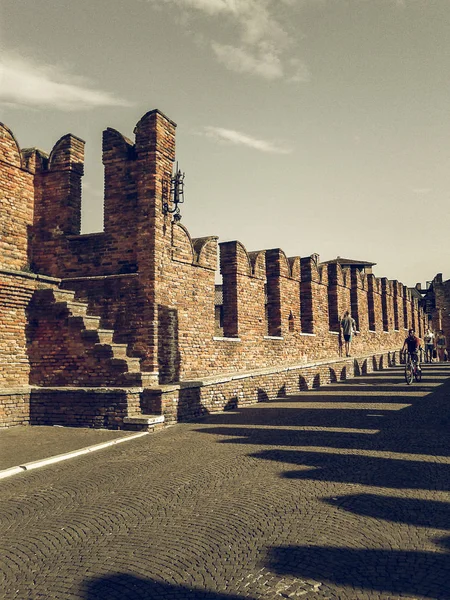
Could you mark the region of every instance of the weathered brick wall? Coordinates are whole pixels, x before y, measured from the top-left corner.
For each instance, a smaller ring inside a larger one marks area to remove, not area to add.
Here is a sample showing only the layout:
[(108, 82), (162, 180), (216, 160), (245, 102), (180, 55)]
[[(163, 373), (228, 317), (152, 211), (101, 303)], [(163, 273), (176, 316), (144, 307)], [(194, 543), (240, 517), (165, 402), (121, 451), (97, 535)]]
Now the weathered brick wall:
[(149, 302), (141, 283), (139, 273), (130, 274), (69, 278), (62, 281), (61, 288), (69, 290), (74, 290), (76, 294), (76, 299), (87, 303), (89, 307), (89, 313), (101, 317), (102, 327), (114, 331), (114, 343), (128, 344), (128, 352), (129, 356), (145, 359), (146, 349), (150, 343), (146, 336), (147, 332), (146, 317)]
[[(177, 358), (177, 369), (161, 380), (167, 382), (226, 372), (241, 371), (272, 365), (337, 357), (339, 353), (338, 334), (329, 330), (329, 301), (327, 268), (318, 269), (316, 258), (292, 259), (292, 264), (302, 263), (303, 269), (301, 282), (292, 275), (288, 268), (289, 263), (281, 250), (268, 250), (264, 261), (264, 252), (247, 253), (243, 245), (237, 242), (220, 244), (224, 303), (224, 338), (211, 340), (213, 328), (213, 278), (211, 272), (207, 275), (194, 263), (193, 250), (187, 251), (190, 246), (187, 232), (183, 228), (186, 238), (179, 235), (180, 225), (174, 224), (172, 256), (184, 257), (183, 267), (170, 260), (171, 253), (166, 253), (159, 283), (159, 298), (166, 297), (162, 304), (176, 316), (178, 328), (176, 335), (160, 327), (160, 343), (165, 344), (167, 339), (176, 339), (172, 352)], [(355, 272), (352, 279), (350, 272), (334, 274), (336, 306), (341, 311), (354, 305), (359, 310), (360, 333), (353, 341), (354, 354), (399, 348), (403, 343), (405, 330), (394, 330), (392, 285), (386, 285), (384, 292), (381, 280), (371, 276), (371, 294), (374, 330), (368, 330), (369, 310), (368, 276)], [(269, 331), (276, 335), (264, 336), (264, 283), (267, 276), (267, 286)], [(293, 331), (288, 330), (290, 313), (299, 315), (300, 308), (311, 311), (305, 321), (299, 320)], [(193, 290), (201, 291), (201, 304), (197, 296), (193, 302)], [(383, 301), (385, 308), (387, 330), (383, 328)], [(306, 322), (307, 331), (302, 330)]]
[(31, 367), (29, 351), (29, 345), (30, 303), (37, 287), (56, 287), (57, 283), (51, 279), (19, 271), (0, 269), (0, 427), (16, 425), (24, 425), (29, 423), (30, 409), (29, 383)]
[(23, 388), (15, 390), (11, 389), (5, 390), (0, 388), (0, 428), (30, 424), (30, 390)]
[(11, 387), (25, 386), (29, 384), (30, 368), (29, 346), (30, 342), (30, 321), (32, 317), (30, 313), (30, 303), (37, 287), (57, 287), (57, 281), (51, 279), (17, 271), (0, 270), (0, 389)]
[[(328, 280), (328, 304), (329, 326), (329, 331), (339, 332), (340, 326), (340, 321), (346, 310), (351, 311), (351, 288), (350, 286), (351, 274), (349, 269), (342, 270), (339, 264), (331, 264), (327, 266)], [(357, 319), (354, 320), (359, 324)]]
[(63, 300), (51, 290), (40, 291), (34, 295), (29, 304), (29, 318), (27, 326), (27, 346), (30, 365), (29, 384), (37, 386), (127, 386), (138, 366), (135, 361), (127, 359), (126, 347), (120, 348), (109, 342), (102, 342), (99, 330), (101, 319), (92, 315), (86, 315), (85, 306)]
[(34, 197), (33, 174), (21, 152), (12, 133), (7, 127), (0, 123), (0, 268), (21, 270), (28, 267), (30, 258), (29, 253), (29, 231), (33, 221), (33, 207)]
[(160, 382), (176, 381), (196, 373), (200, 373), (202, 369), (213, 369), (214, 362), (213, 351), (213, 337), (215, 333), (215, 271), (217, 260), (217, 238), (211, 237), (191, 240), (187, 231), (182, 225), (178, 224), (165, 230), (173, 250), (172, 254), (166, 253), (159, 272), (158, 289), (159, 344), (158, 349)]
[(123, 429), (123, 420), (129, 413), (129, 404), (140, 404), (140, 391), (128, 389), (89, 388), (83, 389), (44, 388), (30, 390), (30, 425), (59, 425), (71, 427), (87, 427), (117, 429)]
[[(361, 333), (353, 341), (353, 353), (361, 355), (401, 347), (407, 326), (423, 327), (423, 320), (405, 286), (354, 271), (342, 271), (339, 265), (319, 266), (318, 256), (287, 258), (281, 249), (250, 252), (238, 241), (220, 243), (220, 267), (223, 279), (224, 313), (223, 337), (215, 337), (215, 273), (217, 266), (217, 237), (191, 239), (188, 231), (163, 209), (166, 202), (173, 209), (168, 191), (175, 155), (175, 124), (158, 111), (150, 111), (136, 124), (134, 144), (112, 128), (105, 131), (103, 139), (103, 161), (105, 168), (105, 205), (104, 232), (80, 236), (81, 179), (83, 174), (84, 142), (71, 134), (61, 137), (49, 155), (33, 149), (21, 153), (10, 131), (2, 127), (0, 142), (0, 197), (5, 218), (0, 259), (5, 269), (19, 269), (31, 259), (37, 272), (64, 279), (63, 287), (75, 290), (79, 299), (87, 301), (91, 312), (100, 316), (104, 326), (115, 330), (114, 342), (128, 344), (129, 356), (139, 358), (142, 371), (163, 383), (279, 365), (301, 364), (340, 356), (338, 322), (344, 311), (351, 308)], [(0, 319), (7, 325), (0, 334), (0, 357), (4, 365), (2, 386), (33, 384), (43, 386), (56, 385), (101, 386), (122, 384), (121, 372), (96, 348), (90, 346), (62, 308), (60, 313), (45, 311), (42, 306), (29, 306), (35, 283), (14, 277), (4, 285)]]
[(167, 385), (147, 390), (146, 403), (146, 410), (163, 414), (168, 424), (180, 421), (188, 421), (209, 413), (236, 408), (240, 406), (282, 398), (305, 390), (314, 389), (322, 385), (339, 381), (380, 370), (399, 363), (398, 352), (378, 352), (378, 353), (351, 359), (343, 359), (332, 362), (318, 362), (305, 365), (299, 365), (288, 368), (269, 368), (254, 372), (245, 377), (236, 375), (227, 377), (207, 377), (200, 381), (194, 381), (177, 385)]
[(450, 351), (450, 280), (444, 281), (441, 272), (434, 277), (432, 282), (430, 291), (427, 295), (427, 299), (431, 306), (432, 322), (432, 326), (436, 333), (442, 329), (447, 340), (447, 350)]

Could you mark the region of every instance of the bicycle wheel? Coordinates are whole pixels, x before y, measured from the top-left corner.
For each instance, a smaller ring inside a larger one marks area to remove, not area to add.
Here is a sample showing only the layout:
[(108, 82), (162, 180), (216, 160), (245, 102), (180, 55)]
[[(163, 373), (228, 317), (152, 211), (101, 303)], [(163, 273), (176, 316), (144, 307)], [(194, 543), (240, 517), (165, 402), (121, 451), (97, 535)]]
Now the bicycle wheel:
[(405, 365), (405, 380), (408, 385), (410, 385), (413, 381), (414, 377), (414, 373), (412, 364), (408, 361)]
[(414, 371), (414, 376), (416, 381), (419, 382), (421, 381), (422, 377), (422, 371), (416, 367)]

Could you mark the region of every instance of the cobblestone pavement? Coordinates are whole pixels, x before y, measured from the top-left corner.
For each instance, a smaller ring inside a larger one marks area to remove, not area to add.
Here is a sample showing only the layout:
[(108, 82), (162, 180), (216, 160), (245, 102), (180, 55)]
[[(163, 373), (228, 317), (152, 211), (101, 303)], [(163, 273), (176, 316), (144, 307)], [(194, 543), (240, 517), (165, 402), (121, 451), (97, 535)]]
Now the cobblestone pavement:
[(210, 416), (196, 423), (182, 424), (97, 453), (0, 481), (0, 597), (7, 599), (106, 600), (153, 599), (172, 600), (304, 599), (450, 599), (450, 499), (449, 495), (450, 473), (450, 366), (446, 364), (425, 365), (422, 383), (405, 386), (401, 369), (391, 369), (296, 396)]
[(55, 426), (51, 427), (47, 426), (18, 426), (0, 430), (0, 471), (22, 464), (43, 459), (68, 452), (78, 450), (93, 445), (132, 436), (134, 432), (79, 428), (70, 428)]

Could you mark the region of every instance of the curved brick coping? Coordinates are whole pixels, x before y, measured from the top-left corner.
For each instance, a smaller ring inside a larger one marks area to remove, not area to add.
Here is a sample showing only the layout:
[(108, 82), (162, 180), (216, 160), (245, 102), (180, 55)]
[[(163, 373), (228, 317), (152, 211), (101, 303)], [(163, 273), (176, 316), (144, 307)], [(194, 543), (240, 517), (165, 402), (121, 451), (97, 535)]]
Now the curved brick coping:
[(116, 274), (108, 275), (90, 276), (86, 276), (69, 278), (65, 278), (62, 280), (63, 282), (84, 281), (105, 280), (110, 279), (128, 278), (133, 277), (138, 277), (140, 273), (130, 273)]
[(56, 283), (56, 284), (60, 283), (61, 279), (48, 276), (17, 270), (13, 270), (1, 268), (0, 271), (0, 275), (2, 274), (10, 276), (14, 276), (46, 282), (52, 283)]
[(131, 393), (138, 393), (143, 391), (144, 387), (73, 387), (65, 386), (57, 387), (23, 386), (25, 387), (5, 388), (0, 388), (0, 396), (10, 396), (32, 394), (41, 393), (45, 394), (67, 392), (79, 392), (103, 394), (108, 394), (120, 392)]
[[(337, 335), (338, 337), (339, 333), (340, 332), (332, 331), (327, 332), (332, 335)], [(355, 330), (353, 333), (353, 334), (358, 335), (360, 334), (360, 330)]]
[(105, 394), (120, 392), (133, 393), (138, 393), (144, 389), (141, 387), (89, 387), (62, 386), (60, 387), (32, 387), (28, 389), (34, 393), (43, 393), (47, 394), (53, 392), (57, 393), (66, 392), (79, 392)]
[(156, 386), (152, 386), (152, 390), (165, 393), (182, 389), (201, 387), (225, 383), (238, 380), (262, 376), (272, 375), (285, 372), (308, 369), (323, 366), (346, 363), (352, 365), (356, 361), (362, 361), (391, 354), (399, 353), (397, 349), (386, 350), (376, 353), (352, 357), (342, 357), (335, 359), (331, 359), (319, 360), (311, 362), (299, 363), (293, 365), (273, 367), (267, 367), (245, 372), (231, 373), (214, 376), (206, 376), (197, 380), (187, 380), (171, 384)]

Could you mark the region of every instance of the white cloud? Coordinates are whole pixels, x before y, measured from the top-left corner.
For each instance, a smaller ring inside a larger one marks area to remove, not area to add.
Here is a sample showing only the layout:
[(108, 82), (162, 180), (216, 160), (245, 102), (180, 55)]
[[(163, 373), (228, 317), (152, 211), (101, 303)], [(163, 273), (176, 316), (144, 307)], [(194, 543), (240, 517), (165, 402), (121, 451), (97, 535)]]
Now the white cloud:
[(245, 48), (238, 48), (231, 46), (213, 43), (212, 48), (219, 61), (229, 69), (237, 72), (246, 73), (253, 73), (270, 80), (281, 78), (283, 75), (283, 68), (279, 57), (270, 52), (265, 52), (261, 53), (257, 56), (253, 55)]
[(311, 75), (309, 70), (306, 64), (299, 59), (293, 58), (289, 62), (292, 68), (292, 74), (287, 81), (294, 83), (301, 82), (309, 82), (311, 79)]
[(433, 191), (432, 188), (427, 188), (423, 187), (425, 188), (412, 188), (412, 192), (418, 195), (424, 195), (428, 194)]
[(229, 129), (210, 126), (204, 128), (203, 134), (218, 141), (223, 142), (230, 143), (235, 145), (244, 146), (260, 151), (268, 153), (283, 154), (288, 154), (292, 152), (291, 149), (281, 147), (271, 142), (254, 138), (238, 131)]
[[(211, 40), (212, 49), (218, 60), (230, 70), (241, 73), (251, 73), (267, 79), (284, 78), (291, 82), (304, 82), (309, 80), (309, 73), (306, 77), (307, 68), (303, 65), (301, 69), (291, 65), (290, 57), (286, 55), (293, 46), (298, 33), (298, 28), (293, 36), (289, 32), (289, 21), (285, 26), (281, 22), (279, 4), (274, 0), (148, 0), (159, 7), (162, 1), (189, 12), (195, 12), (211, 17), (221, 18), (222, 32), (226, 31), (234, 37), (233, 43)], [(283, 2), (285, 9), (282, 13), (292, 9), (291, 2)], [(231, 25), (230, 30), (226, 29), (226, 23)]]
[(52, 65), (40, 64), (15, 54), (3, 51), (0, 55), (0, 104), (16, 107), (47, 108), (70, 111), (88, 109), (103, 106), (128, 106), (129, 103), (106, 92), (89, 88), (83, 79), (69, 74)]

